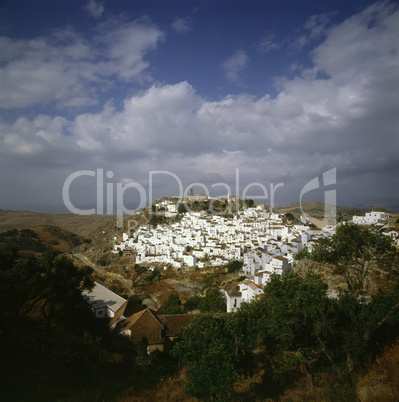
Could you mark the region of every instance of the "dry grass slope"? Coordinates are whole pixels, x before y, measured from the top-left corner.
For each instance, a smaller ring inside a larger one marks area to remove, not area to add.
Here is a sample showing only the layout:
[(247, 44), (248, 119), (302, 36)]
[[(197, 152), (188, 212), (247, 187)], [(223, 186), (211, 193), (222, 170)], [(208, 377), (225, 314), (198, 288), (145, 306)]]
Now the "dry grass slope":
[(25, 211), (4, 211), (0, 210), (0, 232), (12, 229), (23, 229), (46, 225), (57, 226), (71, 232), (76, 233), (84, 237), (101, 225), (110, 220), (115, 218), (111, 216), (99, 215), (89, 215), (83, 216), (72, 214), (48, 214)]
[(386, 350), (384, 354), (371, 365), (365, 374), (361, 375), (358, 379), (357, 384), (357, 393), (358, 397), (361, 402), (372, 402), (376, 401), (383, 402), (399, 401), (399, 338), (394, 345)]

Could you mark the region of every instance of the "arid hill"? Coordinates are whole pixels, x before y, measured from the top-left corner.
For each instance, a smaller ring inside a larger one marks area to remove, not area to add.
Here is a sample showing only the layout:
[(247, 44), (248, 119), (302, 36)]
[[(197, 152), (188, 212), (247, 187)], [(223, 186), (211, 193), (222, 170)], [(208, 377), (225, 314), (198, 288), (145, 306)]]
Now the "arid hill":
[(83, 216), (74, 214), (49, 214), (26, 211), (6, 211), (0, 210), (0, 233), (7, 230), (14, 229), (25, 229), (44, 225), (57, 226), (68, 231), (78, 234), (85, 237), (99, 226), (110, 220), (115, 218), (111, 216), (101, 215), (87, 215)]
[(56, 226), (44, 225), (40, 226), (23, 229), (10, 229), (0, 233), (0, 246), (4, 245), (16, 247), (21, 252), (25, 254), (32, 254), (45, 252), (47, 250), (54, 249), (63, 253), (69, 252), (81, 244), (91, 242), (81, 236)]
[(368, 210), (346, 207), (336, 206), (327, 204), (317, 201), (303, 201), (302, 203), (296, 202), (280, 209), (281, 212), (286, 213), (291, 213), (295, 216), (299, 216), (305, 213), (312, 218), (317, 219), (323, 219), (327, 209), (327, 214), (335, 211), (337, 221), (347, 220), (351, 220), (354, 215), (363, 215), (370, 210)]

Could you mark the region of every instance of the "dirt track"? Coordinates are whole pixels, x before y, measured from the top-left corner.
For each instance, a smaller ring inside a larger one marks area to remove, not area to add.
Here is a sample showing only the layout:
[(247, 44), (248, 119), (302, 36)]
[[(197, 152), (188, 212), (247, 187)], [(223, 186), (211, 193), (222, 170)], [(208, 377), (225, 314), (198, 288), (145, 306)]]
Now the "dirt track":
[(122, 282), (124, 286), (128, 289), (131, 289), (132, 285), (132, 281), (133, 280), (124, 278), (122, 275), (108, 271), (103, 267), (92, 262), (89, 258), (82, 254), (78, 253), (74, 253), (72, 257), (79, 260), (84, 264), (89, 266), (92, 268), (103, 277), (107, 277), (111, 279), (116, 279), (121, 282)]

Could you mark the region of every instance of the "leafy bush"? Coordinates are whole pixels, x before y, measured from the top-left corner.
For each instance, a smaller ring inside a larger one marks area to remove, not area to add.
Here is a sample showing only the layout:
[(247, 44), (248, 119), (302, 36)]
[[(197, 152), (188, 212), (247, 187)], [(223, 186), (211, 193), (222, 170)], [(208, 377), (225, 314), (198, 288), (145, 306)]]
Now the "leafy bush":
[(228, 273), (233, 273), (237, 272), (242, 268), (243, 264), (243, 262), (241, 261), (233, 261), (228, 264)]
[(182, 304), (177, 294), (173, 293), (171, 293), (168, 297), (168, 298), (164, 303), (161, 310), (164, 314), (181, 314), (183, 313)]
[(198, 304), (198, 309), (203, 313), (219, 313), (226, 312), (226, 304), (224, 299), (221, 293), (218, 289), (209, 289), (205, 297), (200, 300)]
[(147, 272), (147, 268), (143, 266), (138, 265), (140, 264), (135, 264), (134, 268), (135, 272), (139, 275), (141, 275), (146, 272)]

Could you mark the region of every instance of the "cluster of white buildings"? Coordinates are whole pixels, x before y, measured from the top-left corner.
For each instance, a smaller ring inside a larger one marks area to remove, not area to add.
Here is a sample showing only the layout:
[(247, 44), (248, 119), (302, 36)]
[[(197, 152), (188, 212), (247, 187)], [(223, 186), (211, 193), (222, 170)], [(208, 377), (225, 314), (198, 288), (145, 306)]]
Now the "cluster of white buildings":
[(290, 270), (294, 259), (294, 255), (300, 251), (306, 246), (310, 251), (321, 237), (334, 235), (335, 231), (335, 226), (327, 226), (322, 229), (313, 229), (306, 225), (283, 225), (280, 216), (278, 221), (269, 224), (266, 234), (266, 239), (261, 235), (262, 241), (254, 242), (252, 246), (247, 247), (243, 255), (243, 272), (247, 277), (247, 279), (238, 283), (234, 282), (226, 286), (222, 291), (226, 301), (227, 307), (227, 312), (232, 312), (237, 310), (240, 306), (242, 302), (248, 302), (260, 296), (263, 292), (263, 288), (273, 274), (281, 275), (285, 272)]
[(376, 212), (372, 211), (374, 212), (367, 213), (363, 216), (353, 216), (353, 223), (355, 223), (359, 225), (371, 225), (380, 224), (384, 225), (388, 223), (389, 219), (389, 215), (388, 213), (380, 212)]
[[(227, 308), (227, 312), (232, 312), (237, 310), (242, 302), (249, 302), (263, 293), (263, 289), (272, 274), (276, 274), (280, 275), (285, 271), (290, 270), (294, 255), (306, 246), (311, 251), (314, 246), (320, 237), (329, 236), (335, 234), (335, 227), (328, 226), (320, 230), (310, 230), (308, 226), (295, 225), (293, 226), (285, 226), (278, 236), (271, 236), (266, 242), (255, 248), (250, 248), (244, 253), (243, 257), (244, 263), (243, 267), (244, 273), (248, 276), (246, 280), (229, 284), (222, 291), (226, 300)], [(370, 212), (363, 216), (353, 216), (353, 222), (362, 225), (373, 225), (388, 226), (389, 218), (389, 214), (382, 212)], [(382, 232), (393, 239), (398, 246), (399, 244), (399, 233), (394, 230)]]
[[(114, 252), (136, 253), (136, 263), (161, 263), (166, 267), (181, 268), (185, 266), (198, 266), (199, 268), (224, 265), (234, 260), (243, 261), (242, 270), (247, 279), (239, 283), (231, 283), (222, 290), (226, 300), (228, 312), (237, 310), (243, 300), (247, 302), (259, 296), (272, 274), (280, 274), (291, 269), (295, 254), (306, 246), (310, 251), (321, 237), (330, 236), (335, 233), (335, 226), (327, 226), (321, 229), (310, 228), (305, 217), (301, 219), (303, 224), (295, 225), (285, 225), (280, 214), (266, 212), (260, 205), (237, 212), (232, 218), (200, 212), (185, 213), (181, 221), (166, 225), (151, 226), (146, 224), (138, 228), (131, 234), (124, 233), (122, 239), (114, 243)], [(353, 217), (353, 223), (373, 225), (371, 224), (388, 222), (390, 215), (380, 212), (372, 212), (363, 217)], [(177, 215), (178, 205), (165, 201), (155, 206), (169, 216)]]
[[(133, 234), (124, 233), (122, 239), (114, 243), (114, 253), (121, 251), (125, 253), (135, 252), (136, 256), (136, 263), (143, 264), (160, 263), (167, 267), (181, 268), (185, 266), (197, 266), (201, 268), (207, 266), (218, 266), (226, 264), (234, 260), (243, 261), (242, 271), (249, 278), (239, 285), (239, 290), (228, 289), (225, 293), (227, 301), (234, 309), (243, 300), (247, 301), (262, 293), (262, 289), (272, 274), (281, 274), (285, 271), (290, 270), (295, 254), (300, 251), (306, 246), (311, 249), (319, 237), (334, 234), (335, 227), (326, 227), (321, 230), (312, 229), (307, 224), (293, 225), (285, 225), (280, 214), (266, 212), (260, 205), (253, 208), (248, 208), (235, 214), (232, 218), (200, 212), (185, 213), (180, 222), (154, 227), (150, 225), (139, 226)], [(164, 205), (166, 213), (175, 214), (177, 206), (168, 203)], [(229, 290), (242, 295), (240, 300), (229, 299)]]
[(311, 241), (321, 233), (311, 229), (306, 225), (300, 225), (288, 226), (283, 224), (280, 214), (266, 212), (262, 207), (258, 206), (240, 211), (231, 218), (199, 212), (185, 213), (180, 222), (154, 227), (150, 225), (142, 225), (131, 235), (124, 232), (122, 240), (114, 242), (114, 252), (134, 252), (136, 256), (136, 263), (159, 263), (179, 268), (186, 266), (197, 266), (201, 268), (207, 265), (223, 265), (235, 260), (244, 262), (244, 272), (251, 275), (262, 269), (268, 269), (272, 270), (282, 262), (284, 270), (287, 263), (273, 257), (283, 257), (288, 263), (292, 263), (294, 254), (301, 250), (304, 245), (311, 245)]

